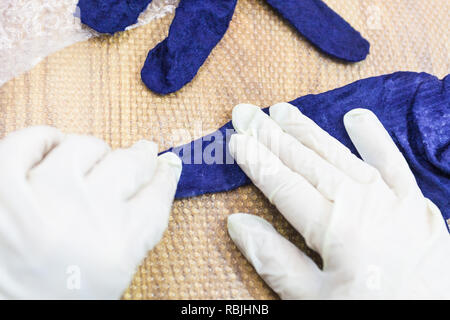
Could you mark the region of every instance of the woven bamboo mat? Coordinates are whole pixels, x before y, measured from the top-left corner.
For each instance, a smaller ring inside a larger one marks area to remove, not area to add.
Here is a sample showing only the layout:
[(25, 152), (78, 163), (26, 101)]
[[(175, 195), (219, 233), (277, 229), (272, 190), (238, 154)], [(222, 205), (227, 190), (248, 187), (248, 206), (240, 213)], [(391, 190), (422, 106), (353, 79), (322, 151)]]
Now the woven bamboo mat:
[[(139, 73), (148, 51), (166, 36), (173, 14), (157, 20), (145, 26), (110, 37), (103, 37), (74, 45), (50, 56), (29, 72), (5, 84), (0, 90), (0, 137), (11, 131), (31, 125), (44, 124), (56, 126), (66, 132), (91, 134), (106, 140), (113, 148), (130, 146), (133, 142), (144, 138), (159, 142), (160, 150), (186, 142), (215, 130), (230, 119), (233, 106), (241, 101), (266, 106), (281, 101), (288, 101), (305, 94), (323, 92), (363, 78), (402, 70), (427, 72), (442, 77), (450, 72), (449, 47), (449, 22), (450, 2), (446, 0), (325, 0), (328, 4), (345, 18), (371, 42), (371, 53), (366, 61), (356, 64), (346, 64), (330, 59), (317, 51), (285, 22), (262, 0), (239, 0), (234, 18), (227, 33), (193, 81), (177, 93), (164, 97), (153, 94), (141, 83)], [(168, 230), (161, 241), (143, 262), (129, 287), (124, 294), (124, 299), (195, 299), (218, 298), (228, 299), (277, 298), (256, 274), (228, 237), (226, 229), (226, 217), (233, 212), (249, 212), (266, 218), (284, 235), (305, 250), (302, 239), (252, 185), (231, 192), (203, 196), (175, 202)]]

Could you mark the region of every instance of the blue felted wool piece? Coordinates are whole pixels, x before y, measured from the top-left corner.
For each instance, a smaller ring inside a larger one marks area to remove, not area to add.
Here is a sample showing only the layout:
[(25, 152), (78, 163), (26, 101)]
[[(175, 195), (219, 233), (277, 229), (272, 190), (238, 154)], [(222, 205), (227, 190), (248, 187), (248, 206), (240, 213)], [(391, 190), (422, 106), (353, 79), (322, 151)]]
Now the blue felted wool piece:
[(193, 79), (213, 49), (222, 38), (227, 30), (233, 15), (237, 0), (216, 0), (212, 1), (200, 0), (181, 0), (176, 10), (175, 16), (170, 28), (168, 37), (149, 52), (141, 73), (141, 78), (148, 88), (157, 93), (164, 94), (175, 92)]
[(288, 21), (307, 39), (315, 46), (331, 56), (351, 62), (357, 62), (365, 59), (369, 52), (370, 44), (348, 23), (320, 0), (265, 0)]
[[(424, 195), (437, 205), (446, 219), (450, 217), (450, 74), (442, 80), (425, 73), (400, 72), (361, 80), (341, 88), (320, 94), (301, 97), (291, 102), (303, 113), (358, 155), (345, 130), (343, 123), (343, 115), (353, 108), (366, 108), (372, 110), (379, 118), (405, 157)], [(182, 198), (223, 191), (228, 191), (249, 183), (250, 181), (228, 153), (227, 142), (233, 131), (231, 121), (214, 133), (183, 146), (167, 150), (177, 153), (183, 160), (183, 169), (175, 198)], [(268, 114), (268, 108), (263, 110)]]
[[(213, 49), (222, 38), (228, 28), (233, 15), (237, 0), (181, 0), (178, 7), (167, 38), (150, 51), (141, 72), (141, 78), (148, 88), (157, 93), (164, 94), (175, 92), (193, 79)], [(369, 43), (354, 29), (344, 20), (320, 0), (265, 0), (307, 39), (319, 49), (333, 57), (352, 62), (363, 60), (369, 52)], [(78, 5), (80, 9), (81, 21), (99, 32), (112, 34), (123, 30), (128, 26), (136, 22), (139, 15), (148, 5), (152, 0), (79, 0)]]
[(137, 22), (137, 19), (141, 12), (144, 11), (152, 0), (79, 0), (78, 5), (80, 12), (80, 18), (82, 22), (98, 32), (113, 34), (116, 32), (125, 30), (125, 28)]
[[(175, 92), (192, 80), (212, 50), (225, 34), (234, 11), (236, 0), (217, 0), (213, 1), (197, 0), (181, 0), (167, 38), (150, 51), (141, 73), (141, 78), (148, 88), (157, 93), (164, 94)], [(369, 52), (369, 43), (353, 28), (320, 0), (266, 0), (272, 6), (302, 34), (317, 47), (331, 56), (353, 62), (363, 60)]]

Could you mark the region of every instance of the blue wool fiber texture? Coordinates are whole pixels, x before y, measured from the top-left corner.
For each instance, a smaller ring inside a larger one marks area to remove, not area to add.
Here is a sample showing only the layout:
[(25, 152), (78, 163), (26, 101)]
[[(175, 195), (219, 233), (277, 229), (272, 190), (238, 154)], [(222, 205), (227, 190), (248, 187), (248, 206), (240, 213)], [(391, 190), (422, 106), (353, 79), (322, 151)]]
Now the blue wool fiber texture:
[[(440, 209), (445, 219), (450, 219), (450, 74), (441, 80), (429, 74), (408, 72), (395, 73), (361, 80), (340, 88), (320, 94), (303, 96), (291, 102), (294, 106), (358, 155), (346, 132), (343, 123), (343, 115), (354, 108), (368, 108), (376, 114), (406, 159), (424, 195), (435, 203)], [(231, 121), (217, 131), (183, 146), (168, 149), (176, 154), (183, 160), (183, 169), (175, 198), (191, 197), (204, 194), (231, 190), (249, 183), (249, 179), (233, 160), (227, 147), (228, 140), (234, 132)], [(268, 108), (263, 110), (268, 113)]]

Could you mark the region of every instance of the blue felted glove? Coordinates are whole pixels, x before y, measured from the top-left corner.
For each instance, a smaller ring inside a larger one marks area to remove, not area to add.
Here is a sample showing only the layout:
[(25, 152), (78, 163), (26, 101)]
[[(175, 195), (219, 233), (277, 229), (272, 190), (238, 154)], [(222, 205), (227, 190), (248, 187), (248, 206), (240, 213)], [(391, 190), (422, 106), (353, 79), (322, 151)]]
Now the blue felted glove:
[[(446, 219), (450, 218), (450, 75), (441, 80), (431, 75), (424, 73), (400, 72), (361, 80), (341, 88), (320, 94), (301, 97), (291, 102), (295, 106), (306, 116), (311, 119), (350, 149), (353, 153), (358, 154), (346, 133), (342, 119), (347, 112), (356, 108), (365, 108), (374, 112), (395, 142), (407, 161), (424, 195), (437, 205)], [(231, 121), (217, 131), (205, 137), (183, 146), (169, 149), (181, 157), (183, 161), (183, 170), (175, 198), (181, 198), (216, 192), (231, 190), (250, 182), (246, 175), (233, 160), (227, 147), (229, 138), (234, 132)], [(199, 164), (194, 164), (193, 159), (203, 159)]]
[[(150, 51), (141, 74), (142, 79), (149, 89), (157, 93), (164, 94), (175, 92), (193, 79), (212, 50), (222, 38), (226, 31), (232, 18), (237, 0), (181, 0), (177, 10), (167, 38)], [(333, 57), (352, 62), (363, 60), (369, 52), (369, 43), (354, 29), (344, 20), (320, 0), (266, 0), (269, 4), (297, 29), (303, 36), (322, 51)], [(135, 1), (140, 4), (132, 7), (123, 0), (110, 1), (102, 0), (80, 0), (81, 17), (82, 21), (98, 31), (111, 33), (125, 29), (125, 22), (134, 23), (138, 15), (134, 8), (140, 8), (144, 10), (149, 1)], [(122, 15), (127, 18), (117, 19)]]

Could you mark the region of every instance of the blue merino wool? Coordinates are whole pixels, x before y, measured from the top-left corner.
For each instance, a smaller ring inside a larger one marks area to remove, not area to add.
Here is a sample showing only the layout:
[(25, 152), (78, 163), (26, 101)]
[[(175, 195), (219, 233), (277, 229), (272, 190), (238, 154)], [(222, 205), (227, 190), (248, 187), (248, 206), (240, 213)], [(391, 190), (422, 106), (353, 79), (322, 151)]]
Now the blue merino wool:
[(332, 10), (321, 0), (266, 0), (279, 14), (292, 24), (294, 28), (319, 49), (333, 57), (345, 60), (351, 62), (357, 62), (365, 59), (369, 52), (370, 45), (368, 41), (363, 38), (360, 33), (353, 28), (345, 20)]
[(148, 88), (157, 93), (164, 94), (175, 92), (193, 79), (213, 49), (222, 38), (227, 30), (233, 15), (237, 0), (216, 0), (212, 1), (198, 0), (181, 0), (178, 7), (167, 38), (150, 51), (141, 72), (141, 78)]
[(80, 12), (80, 17), (82, 22), (98, 32), (113, 34), (116, 32), (125, 30), (126, 27), (137, 22), (137, 19), (141, 12), (144, 11), (152, 0), (79, 0), (78, 5)]
[[(368, 108), (376, 114), (391, 136), (406, 159), (424, 195), (437, 205), (446, 219), (450, 219), (450, 74), (442, 80), (426, 73), (398, 72), (396, 73), (361, 80), (338, 89), (315, 95), (304, 96), (290, 102), (321, 127), (357, 154), (344, 128), (343, 117), (345, 113), (355, 108)], [(175, 198), (184, 198), (204, 194), (231, 190), (251, 182), (231, 157), (226, 146), (229, 138), (233, 133), (231, 121), (216, 132), (183, 146), (169, 149), (179, 155), (183, 161), (183, 169)], [(215, 163), (205, 163), (205, 154), (214, 155)], [(263, 110), (268, 113), (268, 108)]]
[[(233, 15), (237, 0), (181, 0), (177, 9), (167, 38), (150, 51), (141, 72), (141, 78), (148, 88), (157, 93), (164, 94), (175, 92), (193, 79), (213, 49), (222, 38), (227, 30)], [(352, 62), (363, 60), (369, 52), (369, 43), (341, 17), (320, 0), (265, 0), (300, 33), (321, 51), (333, 57)], [(99, 32), (112, 33), (123, 30), (129, 25), (136, 22), (139, 13), (145, 9), (152, 0), (79, 0), (81, 21)]]
[[(149, 53), (141, 73), (141, 78), (148, 88), (157, 93), (164, 94), (175, 92), (193, 79), (209, 55), (212, 50), (225, 34), (234, 11), (236, 0), (181, 0), (167, 38), (153, 49)], [(345, 21), (320, 0), (266, 0), (278, 12), (312, 43), (325, 52), (334, 57), (353, 62), (363, 60), (369, 52), (369, 43)]]

